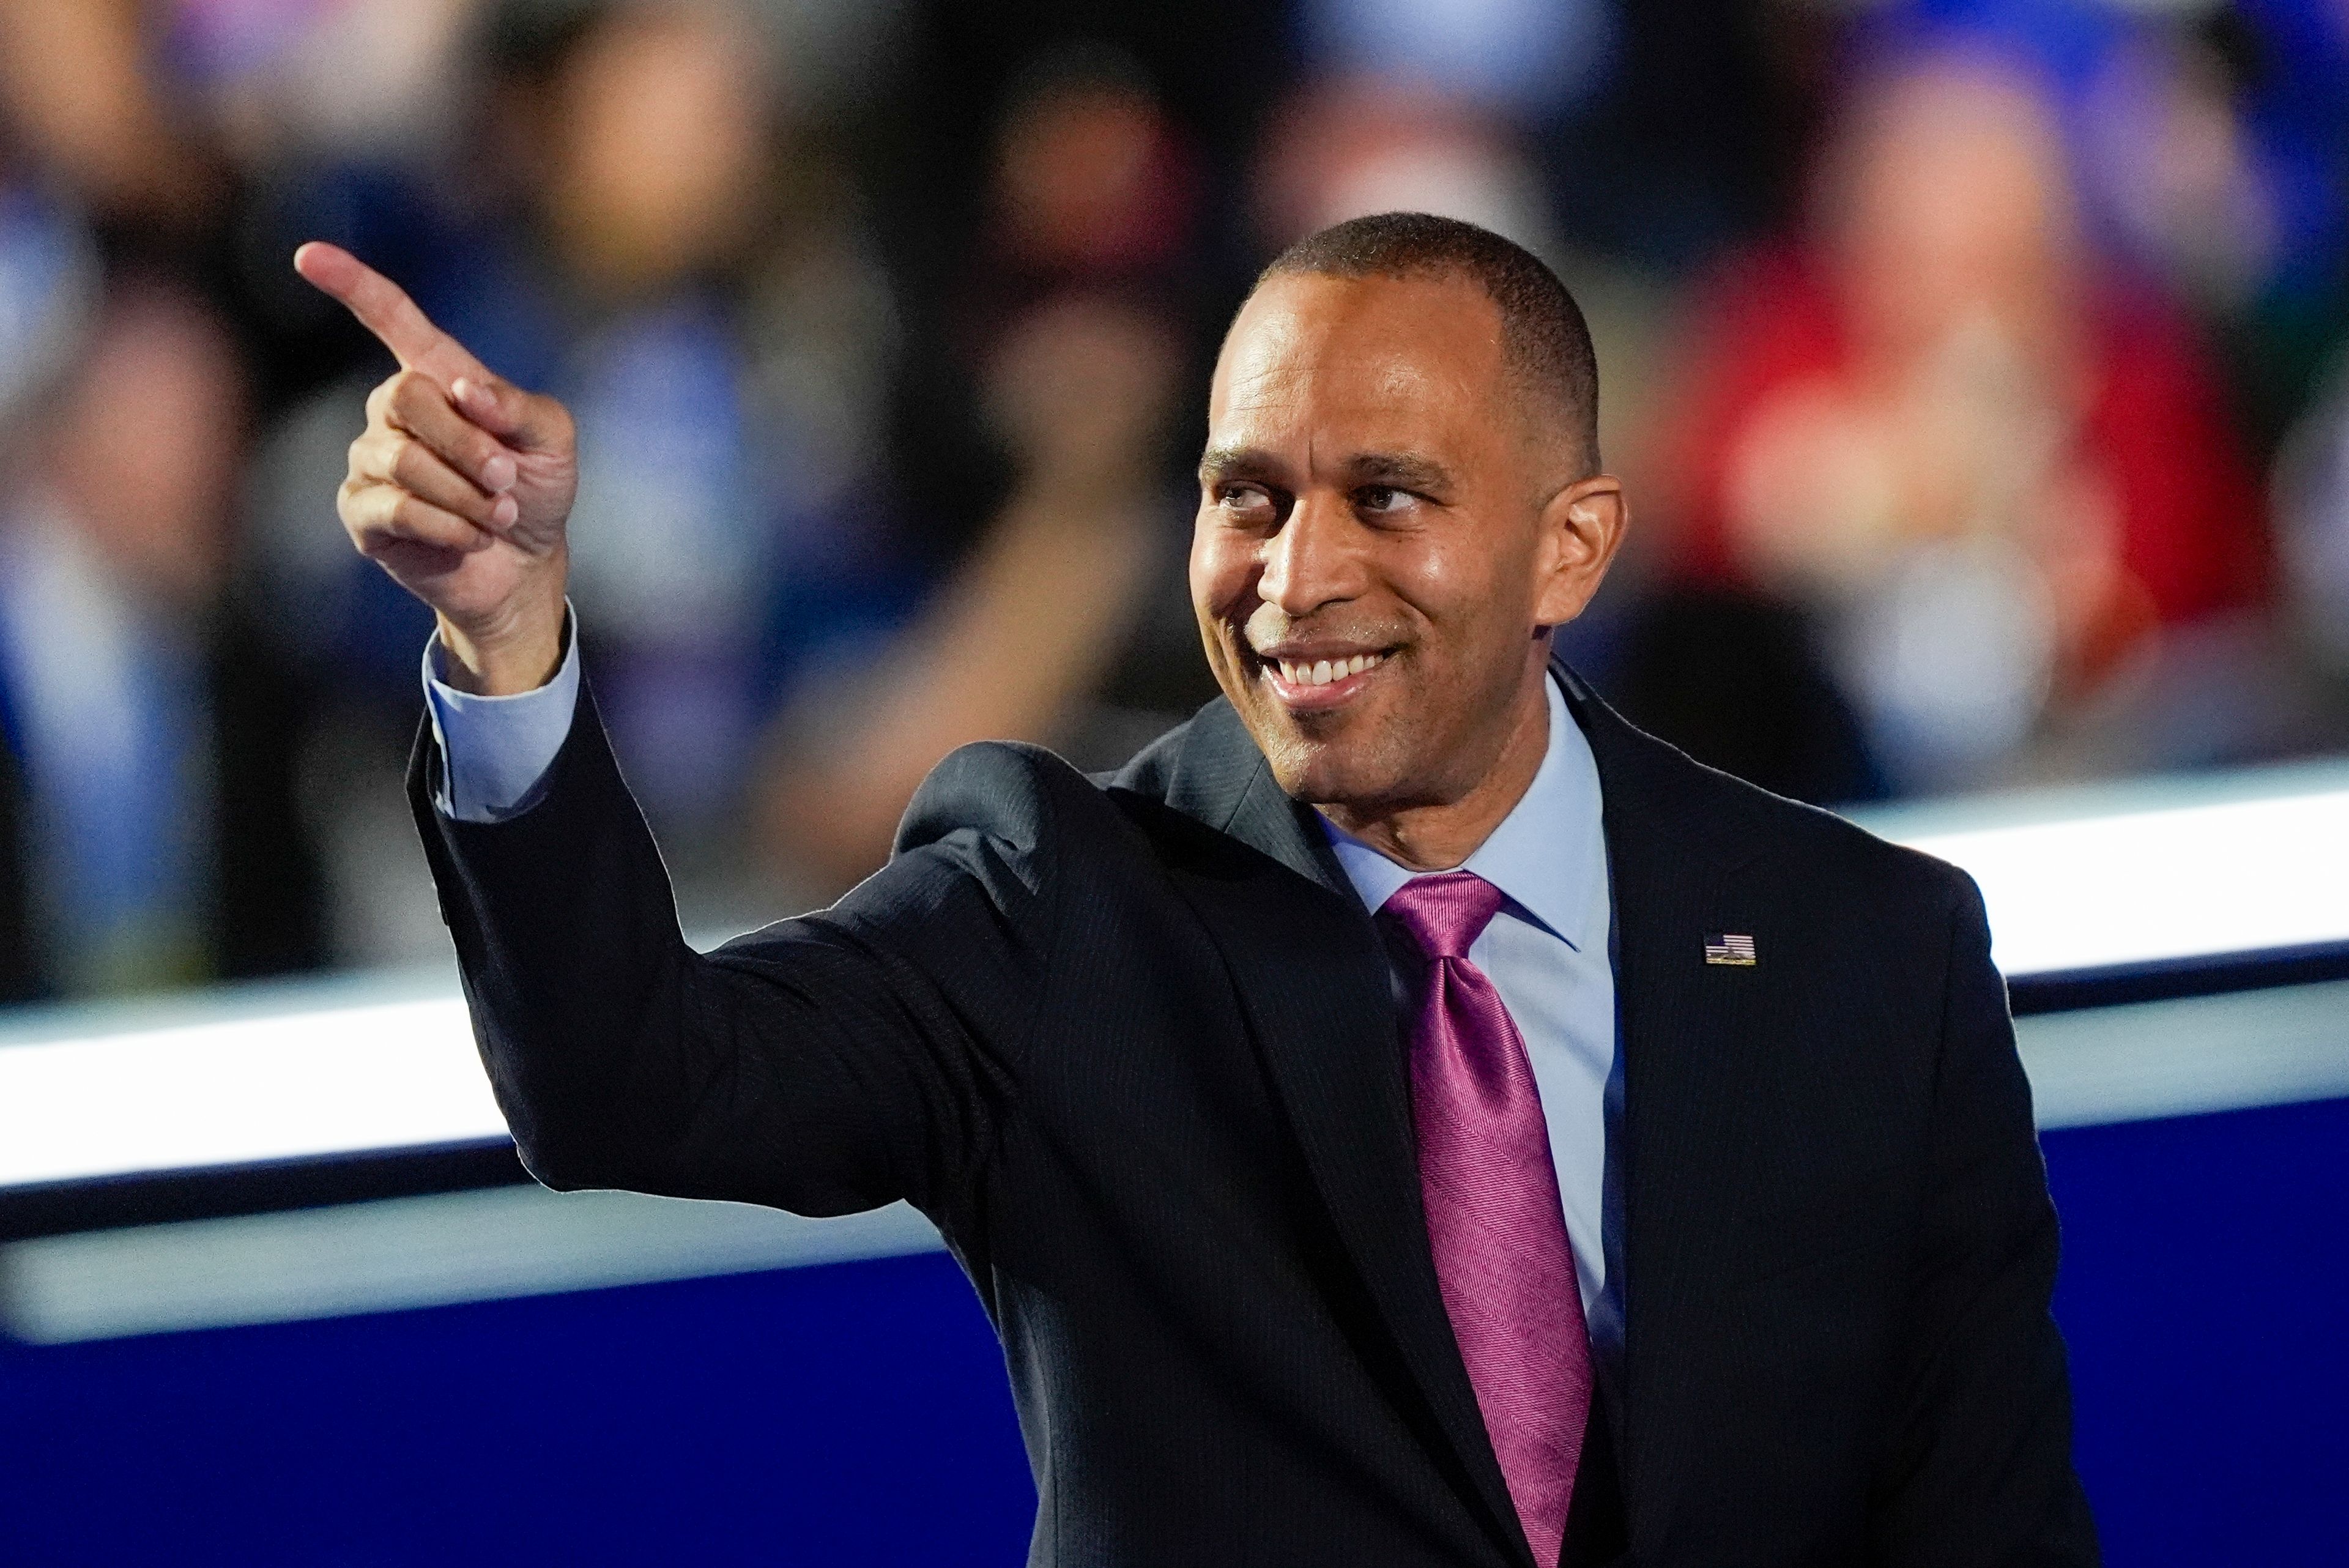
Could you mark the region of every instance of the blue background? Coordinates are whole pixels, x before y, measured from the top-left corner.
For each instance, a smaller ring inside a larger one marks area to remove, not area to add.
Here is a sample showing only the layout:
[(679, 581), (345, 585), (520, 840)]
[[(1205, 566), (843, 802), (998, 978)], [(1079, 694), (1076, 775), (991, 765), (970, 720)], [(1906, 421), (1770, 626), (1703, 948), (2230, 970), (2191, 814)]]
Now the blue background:
[[(948, 1258), (934, 1255), (322, 1322), (45, 1348), (0, 1342), (0, 1562), (15, 1568), (200, 1563), (373, 1568), (424, 1563), (1009, 1564), (1022, 1560), (1033, 1499), (995, 1345), (970, 1290)], [(2043, 1139), (2067, 1242), (2056, 1310), (2073, 1345), (2080, 1463), (2114, 1564), (2349, 1563), (2349, 1099), (2051, 1133)]]

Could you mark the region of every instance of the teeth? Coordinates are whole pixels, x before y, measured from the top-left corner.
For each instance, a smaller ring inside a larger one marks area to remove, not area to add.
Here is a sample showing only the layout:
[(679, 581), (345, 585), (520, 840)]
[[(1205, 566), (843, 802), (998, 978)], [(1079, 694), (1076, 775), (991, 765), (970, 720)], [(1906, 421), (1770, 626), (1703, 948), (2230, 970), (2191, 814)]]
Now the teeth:
[(1276, 660), (1276, 665), (1283, 680), (1289, 684), (1299, 686), (1322, 685), (1364, 672), (1382, 661), (1384, 654), (1360, 654), (1338, 660), (1318, 660), (1309, 664), (1288, 660)]

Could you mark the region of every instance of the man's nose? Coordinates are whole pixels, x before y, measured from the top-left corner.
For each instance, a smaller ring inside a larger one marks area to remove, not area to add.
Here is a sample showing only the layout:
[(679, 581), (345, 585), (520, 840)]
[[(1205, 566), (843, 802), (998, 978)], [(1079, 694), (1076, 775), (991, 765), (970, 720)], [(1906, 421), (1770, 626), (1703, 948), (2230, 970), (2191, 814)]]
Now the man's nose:
[(1340, 497), (1309, 494), (1300, 497), (1280, 528), (1267, 542), (1264, 566), (1257, 584), (1258, 597), (1295, 618), (1359, 595), (1361, 565), (1354, 538), (1357, 525)]

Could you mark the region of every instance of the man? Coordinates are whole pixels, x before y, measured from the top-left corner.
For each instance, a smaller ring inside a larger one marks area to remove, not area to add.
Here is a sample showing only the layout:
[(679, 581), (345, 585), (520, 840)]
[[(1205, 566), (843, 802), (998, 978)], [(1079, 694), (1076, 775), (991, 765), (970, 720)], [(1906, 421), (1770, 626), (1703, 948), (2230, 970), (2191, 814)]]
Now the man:
[(659, 860), (616, 771), (564, 632), (562, 524), (573, 490), (569, 421), (558, 405), (501, 383), (351, 257), (314, 246), (298, 265), (382, 335), (406, 368), (375, 394), (341, 501), (354, 539), (440, 611), (431, 712), (411, 784), (490, 1072), (530, 1169), (554, 1188), (620, 1187), (837, 1214), (905, 1197), (938, 1223), (1001, 1334), (1040, 1495), (1033, 1563), (2075, 1563), (2096, 1555), (2071, 1461), (2064, 1353), (2048, 1314), (2055, 1230), (1979, 897), (1961, 873), (1703, 769), (1622, 723), (1547, 651), (1601, 580), (1626, 524), (1621, 487), (1599, 471), (1588, 335), (1562, 285), (1526, 252), (1468, 224), (1393, 213), (1326, 230), (1276, 260), (1233, 323), (1215, 376), (1191, 576), (1203, 639), (1226, 696), (1105, 781), (1028, 747), (978, 745), (941, 763), (908, 812), (892, 861), (829, 910), (773, 925), (702, 958), (680, 941)]

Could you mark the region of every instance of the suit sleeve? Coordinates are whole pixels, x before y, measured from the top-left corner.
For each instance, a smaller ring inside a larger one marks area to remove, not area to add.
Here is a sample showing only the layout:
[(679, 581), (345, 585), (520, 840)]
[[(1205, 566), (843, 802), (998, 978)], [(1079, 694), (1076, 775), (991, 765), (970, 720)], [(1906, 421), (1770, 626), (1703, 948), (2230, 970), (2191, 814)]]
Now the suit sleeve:
[(494, 824), (452, 820), (433, 805), (440, 763), (428, 724), (410, 764), (409, 794), (455, 945), (479, 1047), (527, 1169), (553, 1189), (617, 1188), (673, 1196), (746, 1200), (818, 1216), (854, 1211), (905, 1198), (937, 1220), (972, 1186), (1016, 1097), (1017, 1057), (1040, 1004), (1053, 914), (1040, 867), (1048, 802), (1030, 754), (1002, 745), (967, 748), (939, 765), (916, 801), (897, 856), (832, 909), (776, 923), (702, 956), (681, 940), (667, 871), (612, 757), (590, 691), (583, 690), (576, 719), (530, 809)]
[(2003, 980), (1992, 963), (1984, 906), (1971, 879), (1957, 872), (1918, 1276), (1895, 1393), (1891, 1448), (1878, 1486), (1876, 1560), (1905, 1568), (1947, 1565), (2075, 1565), (2098, 1562), (2095, 1530), (2071, 1459), (2071, 1403), (2064, 1348), (2050, 1311), (2058, 1252), (2057, 1225), (2034, 1133), (2029, 1086), (2017, 1054)]

